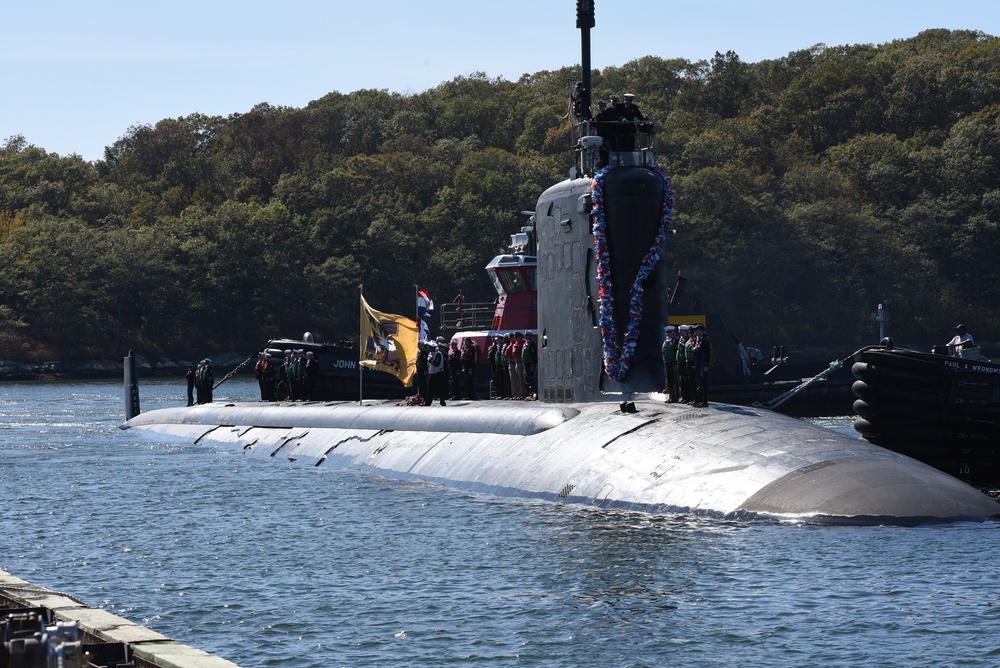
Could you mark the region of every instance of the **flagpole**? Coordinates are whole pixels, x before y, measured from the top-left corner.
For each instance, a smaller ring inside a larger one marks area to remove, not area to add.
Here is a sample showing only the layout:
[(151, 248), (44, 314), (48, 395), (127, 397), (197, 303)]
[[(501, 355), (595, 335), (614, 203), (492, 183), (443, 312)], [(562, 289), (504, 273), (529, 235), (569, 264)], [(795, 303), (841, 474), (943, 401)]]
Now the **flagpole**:
[(412, 283), (415, 290), (415, 298), (414, 302), (415, 312), (415, 321), (417, 324), (418, 338), (419, 342), (421, 327), (420, 328), (421, 321), (419, 303), (419, 287), (417, 283)]
[(363, 371), (363, 367), (361, 363), (361, 358), (364, 353), (363, 342), (363, 331), (360, 324), (364, 322), (365, 313), (364, 311), (363, 288), (363, 281), (359, 286), (359, 357), (358, 361), (359, 377), (359, 405), (363, 405), (363, 380), (362, 375)]

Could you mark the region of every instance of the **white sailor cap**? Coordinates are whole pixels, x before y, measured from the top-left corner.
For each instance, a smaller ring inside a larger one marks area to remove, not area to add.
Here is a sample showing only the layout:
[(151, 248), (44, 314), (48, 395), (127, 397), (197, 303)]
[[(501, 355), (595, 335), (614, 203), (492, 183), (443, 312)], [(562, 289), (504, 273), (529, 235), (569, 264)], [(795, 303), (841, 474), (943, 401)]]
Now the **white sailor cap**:
[(687, 331), (691, 328), (687, 325), (680, 325), (678, 328), (679, 331)]
[(672, 325), (669, 325), (664, 328), (666, 332), (675, 331), (676, 331), (676, 327)]

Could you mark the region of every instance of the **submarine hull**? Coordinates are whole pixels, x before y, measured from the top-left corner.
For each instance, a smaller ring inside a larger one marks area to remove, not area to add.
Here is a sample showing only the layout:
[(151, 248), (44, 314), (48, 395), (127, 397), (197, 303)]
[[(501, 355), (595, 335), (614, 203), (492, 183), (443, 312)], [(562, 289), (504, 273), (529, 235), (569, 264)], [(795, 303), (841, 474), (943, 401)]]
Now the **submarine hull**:
[(774, 413), (721, 404), (697, 409), (649, 400), (636, 402), (636, 413), (622, 413), (615, 404), (596, 402), (550, 406), (497, 401), (488, 406), (451, 404), (447, 407), (399, 407), (388, 404), (210, 404), (188, 408), (162, 409), (130, 419), (123, 428), (220, 448), (257, 458), (301, 465), (368, 470), (392, 478), (425, 480), (452, 488), (491, 494), (650, 512), (688, 512), (719, 517), (767, 517), (816, 523), (912, 525), (933, 522), (988, 519), (1000, 513), (1000, 503), (958, 480), (924, 464), (867, 442)]

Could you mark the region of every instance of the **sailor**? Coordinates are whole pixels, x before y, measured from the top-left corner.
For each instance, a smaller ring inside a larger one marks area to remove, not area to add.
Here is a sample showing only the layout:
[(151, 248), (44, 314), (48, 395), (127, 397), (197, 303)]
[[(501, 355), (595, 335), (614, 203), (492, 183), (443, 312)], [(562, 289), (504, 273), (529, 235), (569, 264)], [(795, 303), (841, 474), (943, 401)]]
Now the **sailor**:
[(294, 400), (293, 381), (294, 372), (292, 368), (293, 362), (294, 351), (288, 350), (284, 360), (282, 366), (286, 399), (290, 401)]
[(448, 343), (443, 336), (438, 336), (435, 341), (444, 359), (443, 379), (444, 385), (444, 391), (441, 396), (448, 399), (449, 393), (449, 377), (450, 379), (448, 353), (449, 347)]
[(523, 341), (519, 332), (514, 332), (511, 338), (504, 356), (508, 359), (508, 369), (510, 380), (510, 390), (512, 398), (517, 399), (523, 399), (524, 395), (523, 378), (524, 378), (523, 367), (523, 363), (521, 359), (521, 354), (523, 346)]
[(518, 398), (523, 399), (527, 398), (528, 394), (525, 369), (523, 359), (523, 349), (526, 342), (524, 334), (520, 332), (515, 332), (515, 341), (514, 354), (512, 361), (517, 377), (519, 388)]
[(600, 119), (601, 116), (606, 109), (607, 105), (607, 101), (602, 98), (597, 101), (598, 113), (594, 119)]
[(620, 111), (620, 120), (625, 121), (642, 121), (646, 119), (636, 104), (634, 104), (635, 95), (631, 93), (624, 93), (624, 102), (621, 106)]
[(708, 407), (708, 380), (707, 375), (711, 359), (711, 344), (708, 338), (703, 324), (696, 324), (695, 329), (695, 337), (697, 344), (693, 348), (695, 353), (694, 364), (694, 375), (695, 395), (694, 406)]
[(677, 336), (676, 327), (672, 325), (665, 326), (665, 334), (663, 343), (661, 346), (661, 352), (664, 368), (664, 388), (663, 392), (666, 396), (666, 403), (675, 403), (678, 401), (677, 372)]
[(525, 340), (522, 349), (521, 358), (524, 369), (526, 398), (537, 399), (537, 346), (530, 332), (525, 334)]
[(429, 396), (428, 391), (428, 368), (429, 342), (425, 341), (419, 341), (417, 347), (417, 352), (415, 361), (417, 395), (422, 402)]
[(187, 386), (187, 406), (189, 407), (194, 405), (194, 394), (193, 396), (196, 380), (196, 372), (194, 367), (189, 366), (185, 375)]
[(689, 325), (680, 325), (678, 329), (676, 385), (678, 389), (678, 403), (693, 403), (693, 388), (690, 382), (690, 376), (688, 373), (690, 329)]
[(212, 403), (212, 393), (214, 382), (214, 371), (211, 360), (206, 358), (200, 365), (196, 382), (196, 388), (198, 396), (198, 403)]
[(292, 352), (289, 348), (283, 351), (283, 358), (282, 362), (278, 367), (278, 377), (276, 393), (277, 400), (288, 400), (290, 393), (288, 375), (288, 369), (290, 365)]
[(305, 382), (304, 399), (308, 401), (312, 399), (315, 392), (315, 388), (320, 369), (318, 360), (315, 357), (315, 353), (309, 350), (306, 354), (305, 367)]
[(201, 376), (204, 364), (204, 359), (198, 362), (195, 368), (195, 397), (196, 395), (195, 403), (200, 405), (200, 404), (204, 403), (203, 398), (203, 385), (201, 381)]
[(947, 345), (950, 355), (958, 357), (962, 356), (961, 349), (975, 346), (972, 335), (968, 333), (966, 326), (962, 323), (953, 328), (956, 334)]
[(457, 339), (451, 339), (450, 346), (448, 352), (448, 370), (451, 387), (451, 398), (456, 400), (460, 398), (463, 384), (461, 352), (459, 348)]
[(698, 335), (697, 325), (693, 324), (689, 326), (688, 338), (685, 344), (685, 355), (686, 359), (685, 370), (685, 374), (687, 378), (687, 384), (685, 390), (685, 403), (694, 405), (698, 402), (697, 389), (696, 366), (698, 357), (700, 353), (700, 345), (701, 341)]
[(206, 359), (206, 368), (205, 372), (206, 388), (205, 388), (207, 403), (213, 403), (214, 375), (214, 368), (211, 359)]
[(424, 402), (424, 406), (430, 406), (435, 398), (439, 398), (441, 406), (445, 406), (447, 390), (446, 357), (442, 348), (437, 341), (430, 341), (429, 345), (428, 362), (428, 394)]
[(298, 401), (301, 397), (300, 392), (301, 384), (300, 380), (301, 376), (301, 351), (297, 349), (292, 352), (289, 359), (286, 371), (286, 375), (288, 383), (289, 401)]
[(510, 358), (507, 352), (511, 350), (511, 337), (510, 333), (506, 333), (503, 337), (498, 354), (498, 363), (501, 368), (501, 375), (503, 379), (503, 391), (500, 397), (506, 399), (513, 398), (510, 371)]
[(305, 398), (305, 351), (301, 349), (297, 349), (295, 354), (294, 361), (294, 374), (295, 394), (296, 400), (300, 401)]
[(509, 359), (506, 355), (506, 351), (510, 344), (510, 334), (506, 332), (501, 339), (498, 347), (497, 358), (498, 369), (502, 380), (500, 398), (507, 399), (511, 397), (511, 388), (509, 372)]
[(478, 398), (475, 386), (475, 371), (479, 352), (477, 343), (473, 338), (468, 337), (463, 340), (462, 350), (460, 358), (464, 383), (465, 395), (468, 400), (475, 400)]
[(258, 382), (260, 394), (260, 401), (265, 401), (267, 395), (266, 388), (266, 384), (267, 382), (264, 375), (264, 370), (266, 359), (266, 353), (262, 351), (258, 354), (258, 358), (254, 370), (255, 378)]
[(601, 121), (606, 121), (619, 120), (620, 116), (621, 108), (618, 95), (613, 94), (609, 97), (610, 101), (610, 106), (602, 110), (594, 120)]
[(486, 350), (487, 360), (490, 366), (491, 374), (491, 378), (490, 399), (499, 398), (499, 385), (500, 381), (499, 377), (498, 368), (496, 362), (496, 354), (499, 346), (500, 336), (496, 336), (489, 340), (490, 344)]
[(276, 397), (276, 377), (277, 370), (274, 365), (273, 358), (269, 353), (265, 353), (264, 359), (264, 363), (262, 367), (262, 372), (264, 383), (264, 394), (263, 399), (267, 401), (274, 401)]

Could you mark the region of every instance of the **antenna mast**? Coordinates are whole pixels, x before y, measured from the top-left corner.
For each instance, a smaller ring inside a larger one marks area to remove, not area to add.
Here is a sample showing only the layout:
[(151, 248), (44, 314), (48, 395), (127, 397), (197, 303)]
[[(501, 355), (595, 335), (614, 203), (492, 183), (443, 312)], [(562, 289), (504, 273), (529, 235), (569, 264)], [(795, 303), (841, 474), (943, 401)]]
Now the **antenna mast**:
[(585, 109), (590, 109), (592, 104), (591, 91), (591, 62), (590, 29), (595, 26), (594, 0), (577, 0), (577, 26), (581, 31), (581, 47), (582, 51), (581, 62), (582, 75), (581, 79), (584, 87)]

